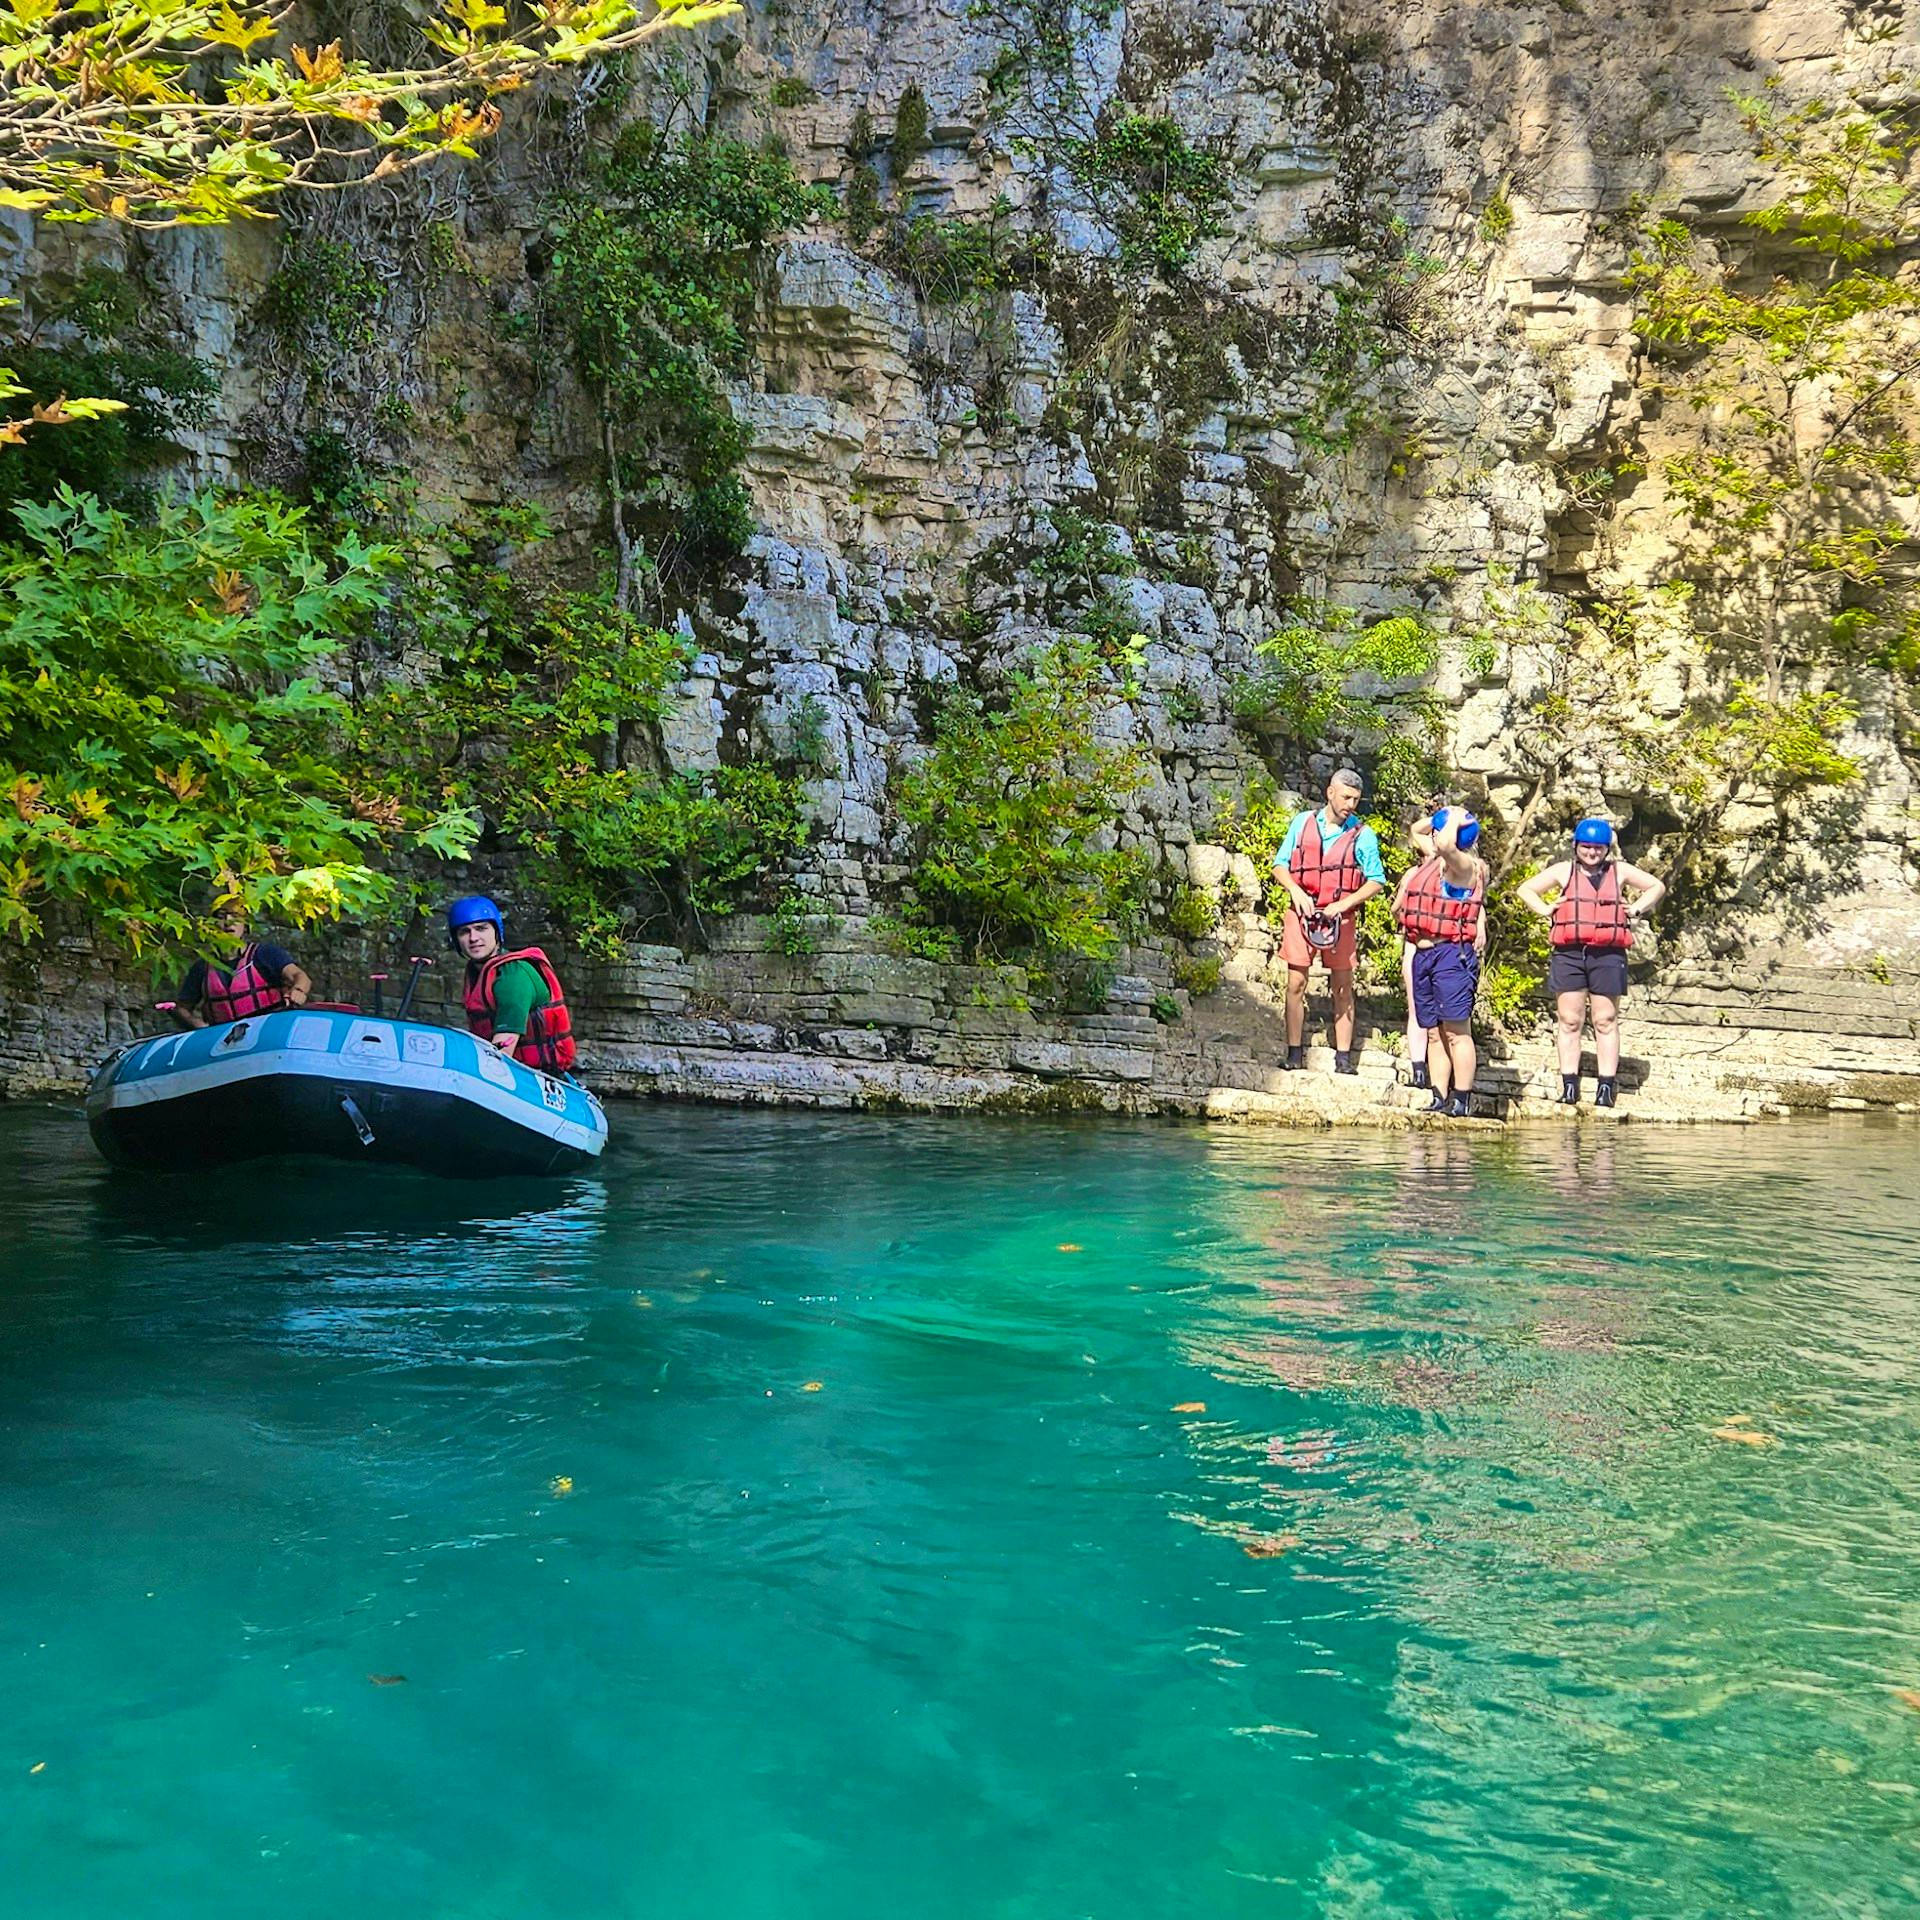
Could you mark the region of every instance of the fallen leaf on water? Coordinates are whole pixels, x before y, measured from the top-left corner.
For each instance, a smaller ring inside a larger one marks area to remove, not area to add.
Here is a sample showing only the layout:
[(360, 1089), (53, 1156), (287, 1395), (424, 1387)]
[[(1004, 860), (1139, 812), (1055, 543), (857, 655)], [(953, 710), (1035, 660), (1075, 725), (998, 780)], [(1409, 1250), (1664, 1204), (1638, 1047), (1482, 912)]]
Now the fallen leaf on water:
[[(1920, 1713), (1920, 1691), (1903, 1688), (1894, 1690), (1894, 1698), (1902, 1704)], [(37, 1766), (33, 1771), (38, 1771)]]
[(550, 1491), (557, 1496), (564, 1496), (570, 1494), (573, 1490), (574, 1483), (570, 1476), (561, 1475), (554, 1477), (550, 1483)]
[[(34, 1764), (29, 1770), (30, 1775), (36, 1775), (45, 1770), (46, 1763), (42, 1761)], [(1920, 1701), (1916, 1701), (1915, 1704), (1920, 1704)]]
[(369, 1674), (367, 1678), (372, 1685), (383, 1687), (388, 1687), (406, 1684), (406, 1676), (402, 1674)]
[(1176, 1413), (1205, 1413), (1207, 1409), (1207, 1402), (1195, 1400), (1175, 1404), (1171, 1410)]
[(1080, 1243), (1059, 1243), (1057, 1250), (1066, 1253), (1076, 1253), (1084, 1250)]
[(1277, 1557), (1301, 1543), (1301, 1536), (1291, 1532), (1256, 1536), (1243, 1541), (1243, 1551), (1247, 1556), (1256, 1558)]
[(801, 1390), (808, 1393), (820, 1392), (823, 1388), (823, 1381), (814, 1380), (803, 1383)]
[(1765, 1447), (1775, 1444), (1773, 1436), (1753, 1430), (1748, 1427), (1729, 1423), (1710, 1430), (1712, 1437), (1725, 1441), (1755, 1447)]

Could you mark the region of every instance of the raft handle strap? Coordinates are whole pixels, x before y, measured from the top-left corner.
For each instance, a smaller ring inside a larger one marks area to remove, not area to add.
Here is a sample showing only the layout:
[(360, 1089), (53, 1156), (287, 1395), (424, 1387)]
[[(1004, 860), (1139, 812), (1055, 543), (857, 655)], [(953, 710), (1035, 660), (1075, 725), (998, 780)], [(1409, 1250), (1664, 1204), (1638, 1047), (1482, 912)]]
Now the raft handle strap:
[(375, 1135), (363, 1112), (351, 1095), (341, 1097), (340, 1106), (356, 1130), (363, 1148), (374, 1144)]

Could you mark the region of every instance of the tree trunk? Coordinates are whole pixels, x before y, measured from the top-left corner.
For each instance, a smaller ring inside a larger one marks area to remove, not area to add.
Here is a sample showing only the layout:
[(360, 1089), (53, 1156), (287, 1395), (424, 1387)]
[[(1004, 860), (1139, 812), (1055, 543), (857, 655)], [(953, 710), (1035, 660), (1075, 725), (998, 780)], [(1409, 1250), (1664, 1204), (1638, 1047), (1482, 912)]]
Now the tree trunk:
[(602, 441), (610, 506), (611, 528), (617, 557), (615, 603), (622, 612), (632, 612), (635, 572), (633, 544), (624, 520), (624, 490), (609, 398), (603, 391), (601, 411)]

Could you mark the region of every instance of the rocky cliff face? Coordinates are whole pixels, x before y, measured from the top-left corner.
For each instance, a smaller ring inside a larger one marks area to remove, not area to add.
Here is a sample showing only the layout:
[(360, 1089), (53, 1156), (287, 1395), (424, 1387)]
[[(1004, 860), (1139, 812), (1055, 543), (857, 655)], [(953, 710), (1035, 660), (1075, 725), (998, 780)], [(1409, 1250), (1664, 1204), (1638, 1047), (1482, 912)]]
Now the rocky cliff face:
[[(272, 482), (317, 431), (416, 474), (427, 503), (535, 499), (586, 548), (605, 539), (593, 411), (524, 325), (543, 266), (540, 208), (600, 125), (652, 112), (676, 91), (713, 125), (782, 141), (800, 174), (878, 204), (874, 226), (819, 218), (769, 259), (750, 369), (730, 397), (753, 439), (745, 470), (760, 528), (732, 572), (676, 610), (700, 648), (664, 732), (679, 767), (808, 744), (817, 832), (794, 877), (834, 948), (872, 952), (865, 924), (907, 876), (894, 796), (943, 682), (988, 682), (1103, 595), (1126, 612), (1109, 727), (1148, 746), (1151, 768), (1115, 827), (1160, 870), (1223, 893), (1224, 1000), (1212, 1010), (1171, 987), (1166, 940), (1148, 941), (1122, 973), (1186, 1017), (1151, 1033), (1136, 989), (1120, 1042), (1200, 1062), (1183, 1083), (1265, 1086), (1270, 952), (1255, 872), (1216, 843), (1222, 803), (1263, 775), (1308, 792), (1348, 741), (1299, 742), (1246, 723), (1234, 693), (1295, 595), (1378, 615), (1415, 609), (1444, 636), (1434, 685), (1452, 778), (1507, 829), (1603, 803), (1625, 822), (1635, 857), (1660, 865), (1673, 815), (1600, 741), (1540, 739), (1537, 662), (1521, 646), (1468, 645), (1494, 619), (1554, 619), (1593, 587), (1652, 580), (1671, 555), (1677, 514), (1658, 477), (1660, 449), (1685, 426), (1659, 415), (1623, 283), (1633, 219), (1648, 206), (1724, 226), (1764, 198), (1766, 180), (1730, 96), (1777, 77), (1788, 96), (1830, 93), (1910, 40), (1902, 7), (1835, 0), (1540, 5), (1224, 0), (1217, 4), (839, 0), (817, 7), (758, 6), (676, 51), (671, 74), (590, 75), (583, 96), (542, 104), (478, 167), (300, 213), (308, 230), (347, 239), (383, 286), (370, 326), (297, 353), (259, 319), (277, 238), (264, 228), (162, 238), (139, 266), (227, 381), (221, 418), (192, 451), (205, 471)], [(1868, 678), (1848, 745), (1865, 773), (1841, 806), (1784, 816), (1769, 802), (1730, 809), (1723, 905), (1663, 955), (1702, 1035), (1755, 1024), (1769, 962), (1837, 982), (1839, 1025), (1859, 986), (1865, 1069), (1910, 1074), (1920, 950), (1920, 810), (1889, 687)], [(1137, 171), (1118, 187), (1072, 157), (1126, 113), (1167, 122), (1224, 163), (1225, 202), (1178, 273), (1138, 269), (1167, 215)], [(911, 214), (973, 217), (1027, 251), (986, 289), (929, 284), (873, 236)], [(705, 1034), (656, 1034), (632, 1023), (685, 1010), (637, 1003), (607, 1042), (753, 1053), (726, 1024), (765, 988), (720, 954), (699, 963)], [(1679, 648), (1644, 676), (1644, 715), (1674, 717), (1712, 688), (1703, 663)], [(856, 1054), (819, 1033), (890, 1029), (837, 1013), (828, 996), (811, 1018), (775, 1018), (773, 1053)], [(1045, 563), (1067, 522), (1126, 564), (1077, 588)], [(1060, 1078), (1069, 1056), (994, 1058), (1022, 1086)], [(1142, 1075), (1096, 1055), (1071, 1071), (1097, 1087)], [(16, 228), (13, 278), (50, 264)], [(902, 134), (901, 103), (916, 91), (927, 112)]]

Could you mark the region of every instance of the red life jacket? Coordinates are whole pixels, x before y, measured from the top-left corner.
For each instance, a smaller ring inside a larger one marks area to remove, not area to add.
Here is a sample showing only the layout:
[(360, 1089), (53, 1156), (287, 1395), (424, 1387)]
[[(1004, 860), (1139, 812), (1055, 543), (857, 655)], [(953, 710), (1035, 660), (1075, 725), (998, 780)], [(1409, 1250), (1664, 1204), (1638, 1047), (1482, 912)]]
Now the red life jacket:
[(491, 1039), (494, 1031), (496, 1004), (495, 978), (500, 968), (512, 962), (527, 961), (537, 968), (551, 999), (546, 1006), (535, 1008), (513, 1056), (522, 1062), (550, 1073), (563, 1073), (573, 1065), (577, 1054), (563, 988), (546, 954), (536, 946), (493, 955), (476, 965), (468, 964), (463, 999), (469, 1031), (483, 1040)]
[(1318, 810), (1310, 813), (1288, 863), (1293, 879), (1322, 908), (1357, 891), (1364, 882), (1356, 852), (1360, 822), (1356, 814), (1329, 843), (1322, 840)]
[(1444, 890), (1444, 865), (1437, 855), (1423, 864), (1416, 872), (1401, 901), (1400, 923), (1409, 940), (1466, 943), (1475, 939), (1484, 898), (1484, 881), (1477, 873), (1469, 896), (1462, 899), (1451, 898)]
[(1576, 859), (1550, 917), (1550, 943), (1555, 948), (1575, 946), (1625, 950), (1632, 945), (1632, 935), (1615, 863), (1609, 859), (1600, 870), (1598, 884), (1587, 883)]
[(208, 962), (206, 969), (204, 991), (212, 1024), (223, 1024), (251, 1018), (286, 1005), (286, 995), (278, 983), (269, 981), (256, 963), (256, 945), (248, 942), (241, 951), (230, 975)]

